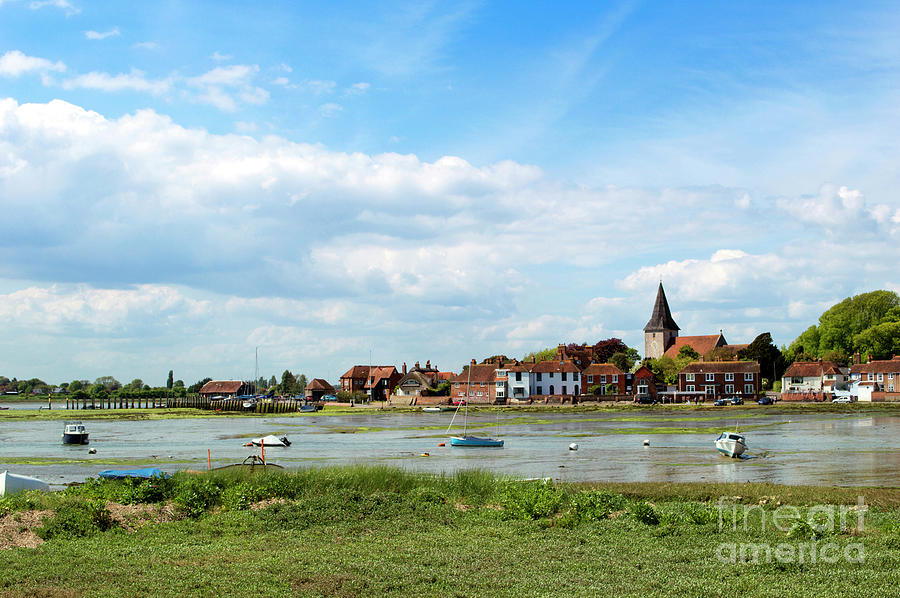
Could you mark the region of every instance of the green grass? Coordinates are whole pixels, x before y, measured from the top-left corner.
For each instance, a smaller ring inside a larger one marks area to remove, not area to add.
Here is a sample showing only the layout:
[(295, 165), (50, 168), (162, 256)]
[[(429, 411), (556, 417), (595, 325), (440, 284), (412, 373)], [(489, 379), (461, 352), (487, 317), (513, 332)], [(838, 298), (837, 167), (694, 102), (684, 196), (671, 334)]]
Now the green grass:
[[(893, 596), (900, 579), (900, 489), (805, 488), (762, 484), (615, 484), (569, 485), (511, 480), (481, 471), (465, 471), (452, 475), (419, 474), (385, 467), (343, 467), (251, 476), (235, 474), (177, 475), (169, 480), (94, 482), (59, 493), (33, 493), (0, 499), (0, 513), (45, 507), (57, 513), (46, 520), (49, 540), (38, 548), (0, 551), (0, 596), (402, 596), (785, 596)], [(719, 526), (718, 497), (728, 496), (728, 504), (760, 505), (754, 514), (773, 513), (777, 502), (796, 505), (801, 519), (810, 516), (809, 506), (825, 503), (854, 504), (861, 493), (871, 507), (863, 533), (840, 529), (816, 535), (801, 524), (788, 533), (751, 524), (748, 530), (731, 530), (729, 508), (722, 511), (725, 525)], [(715, 551), (722, 542), (824, 546), (863, 543), (866, 557), (862, 563), (719, 562)], [(106, 502), (174, 502), (183, 518), (178, 521), (142, 527), (131, 533), (110, 524), (102, 505)], [(248, 508), (264, 499), (264, 508)]]

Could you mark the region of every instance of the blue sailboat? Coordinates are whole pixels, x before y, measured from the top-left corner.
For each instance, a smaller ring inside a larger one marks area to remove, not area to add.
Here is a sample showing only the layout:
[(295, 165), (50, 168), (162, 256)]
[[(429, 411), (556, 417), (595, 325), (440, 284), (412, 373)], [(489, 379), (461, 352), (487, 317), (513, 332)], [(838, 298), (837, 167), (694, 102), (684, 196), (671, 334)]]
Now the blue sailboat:
[[(504, 447), (504, 440), (488, 437), (476, 436), (467, 434), (467, 415), (468, 397), (459, 403), (447, 431), (449, 433), (458, 412), (461, 407), (465, 407), (464, 416), (464, 430), (462, 436), (451, 436), (450, 441), (451, 446), (468, 447)], [(471, 366), (470, 366), (466, 390), (467, 394), (470, 387), (471, 375)]]

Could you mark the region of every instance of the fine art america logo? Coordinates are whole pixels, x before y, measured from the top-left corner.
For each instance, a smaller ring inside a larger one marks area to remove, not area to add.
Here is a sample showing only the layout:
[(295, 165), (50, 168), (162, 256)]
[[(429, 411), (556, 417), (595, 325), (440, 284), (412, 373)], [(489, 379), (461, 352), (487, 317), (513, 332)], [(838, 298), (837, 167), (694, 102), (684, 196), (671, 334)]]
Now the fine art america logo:
[(861, 534), (864, 529), (864, 517), (868, 508), (862, 496), (858, 496), (856, 506), (816, 505), (807, 509), (804, 517), (799, 508), (787, 505), (766, 512), (762, 505), (742, 505), (730, 503), (731, 498), (722, 496), (718, 501), (718, 532), (728, 531), (760, 532), (777, 531), (785, 534), (794, 542), (724, 542), (719, 544), (716, 550), (716, 558), (723, 563), (815, 563), (820, 562), (833, 564), (842, 561), (858, 564), (864, 561), (864, 547), (862, 543), (841, 543), (819, 540), (838, 533)]

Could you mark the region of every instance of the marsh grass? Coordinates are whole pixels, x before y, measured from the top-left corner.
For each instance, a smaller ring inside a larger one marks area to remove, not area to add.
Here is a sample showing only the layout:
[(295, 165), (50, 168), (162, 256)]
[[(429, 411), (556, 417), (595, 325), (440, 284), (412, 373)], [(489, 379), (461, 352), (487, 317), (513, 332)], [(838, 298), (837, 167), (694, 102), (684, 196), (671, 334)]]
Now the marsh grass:
[[(840, 595), (892, 596), (900, 577), (896, 561), (900, 540), (900, 513), (897, 509), (898, 490), (787, 487), (764, 484), (556, 484), (545, 480), (522, 481), (478, 470), (442, 475), (421, 474), (387, 467), (354, 466), (253, 474), (230, 471), (192, 475), (180, 473), (167, 480), (97, 481), (59, 493), (28, 493), (0, 499), (0, 508), (10, 511), (41, 508), (54, 511), (42, 531), (48, 541), (37, 549), (0, 551), (0, 597), (21, 597), (39, 587), (46, 595), (124, 596), (319, 596), (520, 596), (671, 595), (823, 596)], [(721, 542), (834, 542), (841, 546), (861, 540), (866, 543), (866, 561), (860, 564), (724, 563), (715, 560), (714, 547)], [(836, 531), (826, 537), (802, 527), (813, 504), (855, 504), (859, 492), (871, 507), (865, 532)], [(175, 503), (182, 519), (143, 527), (128, 533), (104, 522), (105, 501)], [(728, 504), (759, 506), (759, 513), (770, 512), (780, 504), (799, 504), (796, 526), (786, 533), (754, 524), (739, 530), (732, 510), (718, 508), (719, 496), (728, 497)]]

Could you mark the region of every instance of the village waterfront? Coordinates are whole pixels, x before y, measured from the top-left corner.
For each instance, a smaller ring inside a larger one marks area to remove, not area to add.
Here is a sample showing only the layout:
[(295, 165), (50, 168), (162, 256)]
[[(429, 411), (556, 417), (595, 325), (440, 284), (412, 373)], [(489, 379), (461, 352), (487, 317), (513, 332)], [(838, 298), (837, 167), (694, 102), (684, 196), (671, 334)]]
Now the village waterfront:
[[(446, 432), (454, 413), (356, 406), (355, 410), (330, 406), (316, 415), (273, 416), (213, 414), (196, 410), (181, 410), (158, 419), (142, 418), (164, 414), (164, 410), (43, 410), (44, 403), (15, 402), (0, 426), (0, 468), (44, 479), (54, 487), (84, 480), (105, 469), (155, 466), (169, 473), (185, 469), (200, 470), (239, 462), (260, 449), (244, 445), (252, 438), (272, 434), (290, 438), (291, 447), (267, 449), (266, 459), (288, 469), (363, 464), (392, 466), (418, 472), (451, 473), (467, 469), (481, 469), (518, 478), (546, 478), (566, 482), (763, 482), (794, 485), (896, 487), (900, 461), (900, 410), (886, 406), (789, 405), (712, 408), (687, 406), (580, 409), (549, 407), (540, 409), (492, 408), (469, 411), (468, 429), (487, 431), (506, 440), (503, 449), (451, 449)], [(729, 459), (719, 455), (712, 444), (717, 435), (724, 430), (741, 430), (750, 445), (744, 459)], [(83, 419), (91, 435), (90, 446), (66, 446), (59, 442), (63, 419)], [(452, 429), (457, 434), (465, 423), (459, 413)]]

